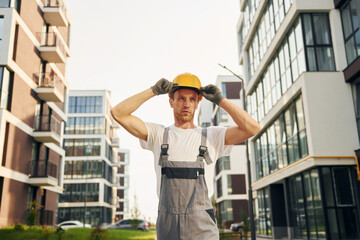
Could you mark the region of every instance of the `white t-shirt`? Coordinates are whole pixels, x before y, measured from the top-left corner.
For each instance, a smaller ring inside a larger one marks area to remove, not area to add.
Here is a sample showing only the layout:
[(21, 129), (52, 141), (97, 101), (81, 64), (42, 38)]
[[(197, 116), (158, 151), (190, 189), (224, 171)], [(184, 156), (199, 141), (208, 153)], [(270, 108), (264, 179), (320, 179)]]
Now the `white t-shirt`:
[[(199, 127), (192, 129), (182, 129), (173, 125), (170, 126), (168, 142), (169, 143), (168, 158), (169, 161), (196, 161), (199, 151), (199, 147), (201, 144), (201, 128)], [(205, 168), (205, 179), (208, 189), (209, 198), (214, 192), (213, 183), (215, 163), (218, 158), (229, 155), (231, 153), (232, 145), (225, 145), (225, 137), (226, 127), (209, 127), (207, 131), (207, 140), (206, 145), (213, 163), (207, 165), (204, 160)], [(140, 140), (140, 144), (142, 148), (152, 151), (154, 155), (154, 165), (156, 173), (157, 183), (157, 195), (160, 196), (161, 172), (161, 166), (158, 164), (162, 145), (165, 126), (153, 123), (145, 123), (148, 133), (147, 141)]]

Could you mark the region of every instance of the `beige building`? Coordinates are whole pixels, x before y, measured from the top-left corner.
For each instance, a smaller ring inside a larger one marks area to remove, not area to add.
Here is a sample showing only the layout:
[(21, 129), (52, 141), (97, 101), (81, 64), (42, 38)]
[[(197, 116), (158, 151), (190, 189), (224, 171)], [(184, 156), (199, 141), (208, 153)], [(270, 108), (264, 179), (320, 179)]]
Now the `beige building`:
[(65, 104), (68, 84), (65, 78), (66, 59), (70, 53), (69, 47), (70, 19), (63, 1), (56, 0), (2, 0), (0, 4), (0, 80), (1, 84), (0, 121), (0, 227), (17, 223), (27, 223), (30, 202), (34, 202), (37, 210), (37, 224), (54, 225), (58, 195), (63, 192), (62, 174), (63, 172), (65, 151), (62, 146), (62, 131), (66, 116)]

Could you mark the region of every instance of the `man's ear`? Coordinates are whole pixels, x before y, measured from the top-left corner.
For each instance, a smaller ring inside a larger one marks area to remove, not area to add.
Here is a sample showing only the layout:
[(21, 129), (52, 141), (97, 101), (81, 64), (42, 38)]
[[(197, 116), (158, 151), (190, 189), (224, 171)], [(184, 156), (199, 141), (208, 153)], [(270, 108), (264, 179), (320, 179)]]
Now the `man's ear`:
[(169, 102), (172, 109), (173, 107), (173, 99), (171, 98), (169, 98)]

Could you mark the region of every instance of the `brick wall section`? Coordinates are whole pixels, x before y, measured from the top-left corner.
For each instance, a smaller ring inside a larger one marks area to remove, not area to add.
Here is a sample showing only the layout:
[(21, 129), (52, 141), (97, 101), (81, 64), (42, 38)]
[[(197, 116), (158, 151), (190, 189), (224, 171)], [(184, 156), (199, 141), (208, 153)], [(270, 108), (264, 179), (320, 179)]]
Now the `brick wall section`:
[(28, 135), (10, 123), (9, 129), (8, 142), (5, 157), (6, 157), (5, 162), (5, 167), (27, 175), (30, 173), (30, 163), (32, 155), (32, 137)]
[(23, 29), (19, 27), (17, 42), (16, 47), (17, 45), (15, 61), (26, 74), (36, 83), (38, 82), (38, 75), (40, 71), (40, 59), (39, 54), (40, 54), (36, 47), (33, 43), (28, 37), (25, 33)]
[(12, 102), (11, 113), (29, 126), (33, 128), (35, 127), (35, 113), (37, 101), (36, 98), (36, 94), (19, 76), (15, 74), (14, 79), (12, 98)]
[(3, 192), (1, 205), (0, 208), (0, 227), (9, 225), (13, 225), (17, 223), (25, 224), (27, 219), (28, 197), (29, 185), (11, 179), (5, 178), (4, 179)]
[(37, 37), (38, 37), (38, 33), (42, 32), (42, 28), (44, 21), (42, 12), (36, 1), (37, 0), (22, 0), (21, 3), (20, 16), (25, 23), (33, 34)]

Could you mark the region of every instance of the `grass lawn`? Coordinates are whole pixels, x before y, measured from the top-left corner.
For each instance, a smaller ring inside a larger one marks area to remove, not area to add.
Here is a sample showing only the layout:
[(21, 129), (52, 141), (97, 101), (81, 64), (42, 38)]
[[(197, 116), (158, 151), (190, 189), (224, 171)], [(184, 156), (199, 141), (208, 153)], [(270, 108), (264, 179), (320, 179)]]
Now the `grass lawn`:
[(37, 227), (33, 228), (29, 228), (25, 230), (4, 229), (0, 229), (0, 240), (31, 240), (35, 239), (46, 240), (87, 240), (91, 239), (98, 240), (96, 239), (115, 240), (154, 240), (156, 237), (156, 233), (151, 231), (147, 232), (138, 231), (130, 230), (121, 230), (111, 229), (107, 230), (106, 238), (91, 238), (91, 233), (94, 229), (80, 228), (75, 228), (67, 230), (64, 232), (56, 233), (54, 229), (48, 229), (48, 231), (44, 231), (41, 227)]

